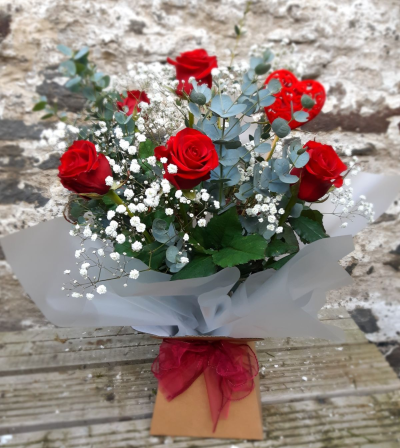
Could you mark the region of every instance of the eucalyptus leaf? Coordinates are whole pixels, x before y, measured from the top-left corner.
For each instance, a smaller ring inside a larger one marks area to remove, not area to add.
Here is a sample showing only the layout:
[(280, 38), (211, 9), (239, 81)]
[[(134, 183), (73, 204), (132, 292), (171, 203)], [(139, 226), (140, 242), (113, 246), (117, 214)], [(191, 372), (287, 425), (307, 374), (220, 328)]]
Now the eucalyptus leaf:
[(263, 154), (271, 151), (271, 144), (266, 142), (265, 142), (257, 146), (254, 150), (259, 153)]
[(293, 114), (293, 118), (298, 122), (307, 122), (308, 120), (309, 115), (307, 112), (303, 111), (298, 111)]
[(60, 45), (57, 45), (57, 49), (65, 55), (69, 57), (72, 57), (73, 55), (73, 50), (68, 47), (62, 44), (58, 44)]
[(292, 184), (296, 183), (299, 179), (299, 177), (295, 175), (287, 174), (283, 174), (279, 176), (279, 178), (280, 180), (285, 183)]
[(58, 70), (64, 75), (69, 77), (73, 77), (76, 73), (76, 67), (73, 61), (71, 60), (67, 60), (65, 61), (64, 61), (59, 65)]
[(197, 118), (199, 118), (201, 117), (201, 113), (199, 107), (195, 104), (190, 102), (188, 105), (189, 109), (193, 115)]
[(301, 103), (304, 108), (309, 109), (310, 109), (315, 105), (315, 101), (309, 95), (303, 94), (301, 98)]
[(289, 126), (287, 121), (281, 118), (276, 118), (273, 122), (272, 124), (272, 128), (275, 133), (279, 138), (283, 138), (290, 134), (291, 130), (290, 126)]
[(89, 53), (89, 48), (85, 46), (85, 47), (78, 51), (74, 57), (74, 60), (78, 60), (85, 56)]
[(274, 78), (270, 80), (267, 86), (269, 90), (272, 94), (275, 94), (281, 91), (282, 86), (279, 80)]

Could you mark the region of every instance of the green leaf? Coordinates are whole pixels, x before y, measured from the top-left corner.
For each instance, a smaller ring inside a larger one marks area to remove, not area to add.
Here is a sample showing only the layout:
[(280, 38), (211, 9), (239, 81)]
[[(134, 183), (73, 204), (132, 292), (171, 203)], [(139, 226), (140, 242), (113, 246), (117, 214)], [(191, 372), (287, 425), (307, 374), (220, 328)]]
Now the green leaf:
[(272, 126), (272, 128), (275, 133), (279, 138), (283, 138), (287, 136), (291, 131), (291, 129), (287, 121), (281, 118), (277, 118), (273, 121)]
[(245, 237), (239, 234), (236, 238), (230, 239), (230, 241), (224, 241), (224, 243), (228, 243), (226, 247), (212, 255), (214, 263), (224, 268), (246, 263), (253, 260), (263, 259), (265, 256), (265, 250), (268, 243), (261, 235), (250, 235)]
[(89, 86), (85, 86), (82, 91), (83, 95), (89, 100), (94, 102), (95, 100), (96, 102), (96, 94), (94, 88)]
[(281, 268), (291, 259), (296, 255), (294, 254), (290, 254), (276, 261), (273, 259), (268, 260), (268, 261), (265, 266), (266, 270), (267, 269), (271, 268), (275, 270), (279, 270)]
[(301, 103), (304, 108), (309, 109), (310, 109), (315, 105), (315, 101), (309, 95), (303, 94), (301, 98)]
[(74, 60), (78, 60), (82, 58), (88, 54), (89, 52), (89, 48), (85, 46), (85, 47), (78, 51), (74, 57)]
[(196, 227), (192, 233), (195, 240), (197, 240), (205, 249), (218, 249), (226, 246), (233, 237), (242, 235), (242, 227), (238, 218), (236, 208), (232, 208), (220, 215), (216, 215), (211, 219), (206, 228), (202, 228)]
[(136, 258), (142, 261), (152, 269), (155, 270), (159, 269), (165, 261), (166, 255), (166, 251), (168, 246), (156, 241), (154, 242), (143, 247), (143, 248), (140, 252), (135, 254), (135, 258)]
[(73, 77), (76, 73), (76, 67), (73, 61), (71, 60), (68, 60), (64, 61), (59, 65), (58, 70), (65, 76)]
[(194, 90), (193, 89), (190, 95), (190, 98), (192, 102), (198, 104), (198, 105), (202, 105), (206, 104), (207, 100), (204, 94), (197, 92)]
[(57, 49), (65, 55), (69, 57), (72, 57), (73, 55), (73, 50), (68, 47), (62, 44), (58, 45), (57, 44)]
[(154, 156), (154, 145), (152, 141), (148, 139), (144, 142), (140, 143), (139, 148), (139, 156), (141, 159), (145, 159), (151, 156)]
[(193, 278), (206, 277), (215, 274), (217, 271), (217, 267), (214, 263), (212, 257), (208, 255), (197, 255), (177, 273), (172, 276), (171, 280), (179, 280)]
[(301, 216), (304, 216), (312, 220), (318, 222), (324, 229), (323, 224), (323, 215), (320, 211), (311, 209), (303, 209)]
[(32, 110), (33, 111), (39, 111), (45, 109), (45, 108), (47, 104), (47, 102), (45, 101), (39, 101), (39, 102), (35, 104)]
[(72, 203), (69, 209), (69, 211), (72, 217), (77, 218), (81, 216), (85, 213), (85, 211), (81, 204), (77, 202), (73, 202), (75, 203)]
[(300, 238), (303, 243), (311, 243), (320, 239), (329, 237), (324, 230), (323, 226), (318, 222), (312, 220), (305, 216), (301, 216), (297, 218), (289, 218), (289, 222), (293, 229), (298, 234)]
[(103, 204), (109, 205), (113, 205), (116, 203), (106, 194), (101, 197), (101, 200), (105, 203)]
[(276, 239), (271, 241), (268, 245), (266, 249), (266, 254), (265, 252), (266, 257), (276, 257), (285, 254), (292, 253), (296, 250), (296, 246), (293, 246), (288, 243), (278, 239)]
[(54, 113), (52, 112), (50, 113), (49, 113), (41, 117), (41, 119), (46, 120), (44, 119), (48, 119), (54, 116)]
[(255, 67), (255, 73), (258, 75), (263, 75), (268, 72), (271, 67), (271, 65), (269, 64), (261, 63)]
[(297, 238), (293, 230), (289, 225), (285, 224), (283, 224), (283, 231), (281, 235), (281, 237), (289, 247), (290, 248), (289, 253), (294, 253), (299, 251), (299, 246)]
[(75, 77), (71, 79), (65, 83), (65, 87), (70, 90), (72, 90), (77, 87), (78, 87), (82, 79), (80, 76), (75, 76)]

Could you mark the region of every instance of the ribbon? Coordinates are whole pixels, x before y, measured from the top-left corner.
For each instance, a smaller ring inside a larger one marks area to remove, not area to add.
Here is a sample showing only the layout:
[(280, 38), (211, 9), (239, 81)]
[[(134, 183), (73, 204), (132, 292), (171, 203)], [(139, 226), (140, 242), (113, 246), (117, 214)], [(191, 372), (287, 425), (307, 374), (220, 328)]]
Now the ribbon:
[(164, 339), (160, 347), (159, 355), (152, 364), (152, 372), (159, 381), (159, 388), (169, 402), (187, 390), (200, 375), (204, 373), (213, 425), (213, 432), (215, 432), (219, 419), (228, 417), (230, 402), (241, 400), (250, 394), (254, 387), (254, 378), (258, 375), (259, 367), (257, 358), (253, 350), (246, 344), (235, 344), (225, 340), (197, 342), (187, 342), (180, 340)]

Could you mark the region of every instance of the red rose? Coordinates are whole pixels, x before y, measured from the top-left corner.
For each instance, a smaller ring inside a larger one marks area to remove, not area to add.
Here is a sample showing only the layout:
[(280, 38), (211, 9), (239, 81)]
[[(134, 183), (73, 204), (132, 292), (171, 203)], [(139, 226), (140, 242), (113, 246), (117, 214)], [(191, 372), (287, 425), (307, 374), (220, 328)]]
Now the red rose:
[(310, 202), (316, 201), (326, 194), (333, 184), (336, 187), (341, 187), (343, 183), (342, 173), (347, 170), (347, 166), (342, 162), (335, 151), (331, 146), (322, 144), (314, 141), (308, 141), (305, 146), (310, 157), (308, 163), (302, 168), (293, 168), (290, 173), (301, 177), (298, 198)]
[(209, 56), (205, 49), (197, 49), (196, 50), (185, 52), (178, 56), (175, 61), (167, 57), (167, 62), (175, 66), (176, 68), (176, 78), (180, 81), (177, 90), (177, 94), (182, 94), (183, 89), (188, 95), (194, 87), (189, 82), (189, 78), (194, 77), (199, 84), (203, 83), (207, 84), (211, 89), (212, 85), (212, 77), (211, 72), (213, 68), (217, 68), (217, 60), (216, 56)]
[(94, 144), (85, 140), (80, 140), (74, 142), (65, 153), (61, 156), (58, 175), (63, 186), (72, 192), (80, 194), (91, 193), (96, 193), (100, 195), (104, 195), (109, 191), (110, 187), (106, 185), (105, 180), (107, 176), (112, 176), (112, 170), (106, 157), (102, 154), (97, 154), (96, 149)]
[[(292, 111), (297, 112), (302, 110), (308, 113), (308, 118), (306, 122), (310, 121), (318, 115), (324, 105), (326, 97), (325, 89), (319, 82), (312, 80), (307, 80), (299, 81), (294, 74), (287, 70), (276, 70), (268, 76), (265, 82), (266, 85), (273, 79), (279, 80), (283, 88), (275, 96), (276, 100), (271, 106), (265, 107), (265, 112), (270, 123), (279, 117), (284, 119), (289, 122), (290, 129), (294, 129), (305, 124), (292, 119)], [(313, 107), (309, 109), (304, 108), (301, 103), (301, 99), (304, 94), (309, 96), (313, 99), (315, 103)]]
[(127, 106), (129, 109), (126, 115), (130, 115), (141, 110), (138, 105), (140, 102), (144, 102), (150, 104), (150, 101), (145, 91), (132, 90), (127, 92), (127, 97), (122, 100), (124, 101), (118, 101), (117, 104), (118, 109), (122, 111), (124, 106)]
[[(218, 155), (211, 139), (205, 135), (198, 131), (190, 128), (185, 128), (169, 139), (166, 147), (160, 146), (155, 148), (155, 155), (157, 159), (166, 158), (167, 162), (163, 164), (165, 172), (164, 177), (178, 189), (189, 189), (210, 178), (210, 171), (216, 168), (219, 164)], [(177, 168), (177, 173), (168, 172), (168, 165), (174, 164)]]

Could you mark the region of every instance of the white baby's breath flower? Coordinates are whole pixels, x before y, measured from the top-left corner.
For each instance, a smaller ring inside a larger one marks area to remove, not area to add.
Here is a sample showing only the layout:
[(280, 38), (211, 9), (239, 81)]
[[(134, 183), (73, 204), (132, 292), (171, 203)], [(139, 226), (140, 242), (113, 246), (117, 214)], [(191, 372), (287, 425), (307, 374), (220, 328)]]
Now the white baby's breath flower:
[(132, 146), (134, 145), (128, 147), (128, 153), (131, 155), (135, 155), (137, 153), (137, 149), (136, 146)]
[(177, 166), (173, 164), (169, 164), (167, 167), (167, 171), (171, 174), (176, 174), (178, 172), (178, 168)]
[(96, 290), (98, 294), (105, 294), (107, 291), (107, 289), (105, 285), (99, 285)]
[(201, 199), (206, 202), (207, 201), (209, 200), (210, 196), (207, 192), (203, 192), (201, 195)]
[(101, 248), (97, 250), (97, 254), (100, 256), (104, 256), (104, 250)]
[(113, 210), (109, 210), (107, 213), (107, 218), (108, 220), (112, 220), (116, 214), (117, 213)]
[(183, 236), (183, 240), (186, 241), (190, 240), (189, 239), (189, 236), (186, 232)]
[(64, 270), (64, 274), (67, 274), (65, 275), (70, 274), (71, 271), (69, 270)]
[(90, 293), (88, 293), (87, 292), (86, 297), (88, 300), (92, 300), (94, 297), (94, 295)]
[(177, 190), (175, 193), (175, 197), (179, 199), (180, 198), (181, 198), (183, 193), (182, 192), (181, 190)]
[(116, 238), (117, 243), (122, 244), (125, 242), (126, 238), (124, 234), (119, 234)]
[(137, 232), (142, 233), (146, 230), (146, 225), (142, 223), (138, 224), (137, 223), (136, 228)]
[(165, 214), (169, 216), (172, 215), (173, 215), (174, 212), (172, 208), (166, 208), (165, 210)]
[(116, 211), (116, 212), (121, 214), (126, 212), (126, 206), (122, 204), (121, 204), (119, 205), (118, 205), (115, 211)]
[(115, 261), (118, 261), (120, 258), (120, 254), (116, 252), (112, 252), (114, 253), (110, 253), (110, 258)]
[(92, 241), (96, 241), (98, 237), (98, 236), (95, 232), (93, 235), (92, 233), (91, 240)]
[(74, 298), (78, 298), (81, 297), (81, 294), (77, 292), (74, 292), (70, 295)]
[(283, 228), (284, 227), (280, 226), (276, 228), (276, 233), (279, 234), (283, 232)]
[(135, 252), (139, 252), (142, 248), (143, 246), (141, 242), (137, 241), (135, 241), (131, 246), (132, 250)]
[(80, 250), (76, 250), (75, 253), (75, 258), (80, 258), (82, 251)]
[(166, 164), (168, 161), (169, 160), (165, 157), (161, 157), (160, 160), (161, 163)]
[(198, 224), (199, 227), (206, 227), (207, 224), (206, 219), (199, 219), (197, 224)]
[(129, 274), (129, 278), (133, 279), (137, 279), (138, 278), (140, 273), (139, 272), (138, 270), (134, 269), (135, 270), (131, 270)]
[(105, 180), (105, 184), (108, 186), (112, 186), (114, 181), (112, 176), (107, 176)]
[(189, 261), (190, 260), (186, 257), (181, 257), (180, 259), (180, 263), (185, 263), (186, 265)]
[(130, 170), (132, 173), (139, 173), (141, 168), (137, 160), (135, 159), (131, 161)]

